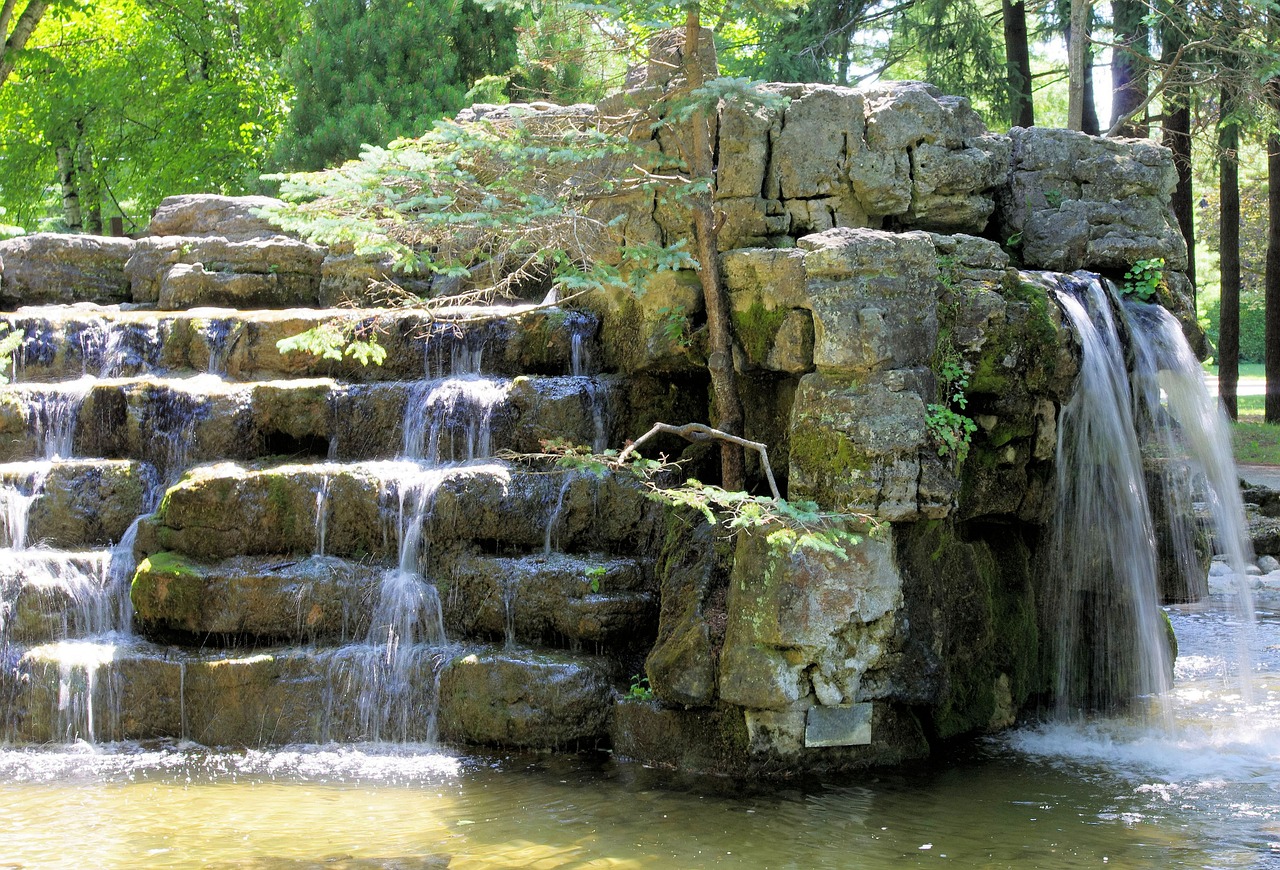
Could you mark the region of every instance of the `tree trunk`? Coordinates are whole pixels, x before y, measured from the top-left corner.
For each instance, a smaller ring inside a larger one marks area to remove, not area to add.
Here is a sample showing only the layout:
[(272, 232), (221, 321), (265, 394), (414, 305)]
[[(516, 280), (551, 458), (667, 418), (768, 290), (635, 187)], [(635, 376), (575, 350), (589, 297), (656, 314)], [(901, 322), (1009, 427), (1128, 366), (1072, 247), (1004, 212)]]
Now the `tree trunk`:
[(1091, 40), (1091, 26), (1087, 26), (1085, 33), (1085, 53), (1083, 107), (1083, 114), (1081, 130), (1089, 135), (1101, 135), (1100, 121), (1097, 113), (1093, 71), (1094, 61), (1094, 53)]
[[(1116, 46), (1113, 50), (1112, 73), (1112, 84), (1114, 91), (1110, 126), (1114, 126), (1122, 119), (1135, 112), (1147, 97), (1150, 61), (1148, 48), (1149, 28), (1146, 21), (1147, 5), (1143, 0), (1112, 0)], [(1141, 117), (1135, 116), (1121, 127), (1118, 135), (1145, 138), (1149, 132), (1145, 111)]]
[[(1268, 238), (1265, 274), (1265, 366), (1266, 382), (1265, 405), (1265, 423), (1280, 424), (1280, 133), (1272, 132), (1268, 138)], [(1267, 82), (1267, 98), (1273, 109), (1280, 110), (1280, 78), (1273, 78)]]
[[(709, 349), (708, 367), (715, 409), (715, 427), (731, 435), (742, 436), (744, 428), (744, 413), (733, 364), (731, 319), (728, 295), (723, 289), (718, 258), (718, 231), (713, 210), (713, 194), (709, 192), (694, 198), (692, 208), (700, 268), (699, 273), (706, 308)], [(698, 179), (713, 179), (711, 124), (706, 111), (699, 109), (691, 117), (691, 174)], [(690, 92), (700, 87), (705, 82), (698, 51), (701, 33), (700, 12), (696, 4), (687, 8), (683, 64)], [(745, 489), (745, 457), (741, 445), (723, 441), (721, 445), (721, 485), (728, 490)]]
[(1034, 127), (1034, 111), (1025, 4), (1020, 1), (1002, 0), (1002, 11), (1010, 107), (1010, 121), (1012, 126)]
[[(1171, 150), (1178, 178), (1177, 184), (1172, 196), (1172, 208), (1186, 244), (1188, 253), (1187, 275), (1195, 292), (1196, 283), (1193, 180), (1192, 176), (1191, 91), (1183, 75), (1174, 73), (1177, 77), (1166, 88), (1162, 95), (1163, 109), (1162, 144)], [(1162, 8), (1161, 40), (1162, 44), (1162, 63), (1169, 64), (1186, 42), (1181, 15), (1171, 7)]]
[(16, 7), (16, 0), (3, 0), (3, 4), (0, 8), (0, 85), (2, 85), (14, 69), (17, 53), (21, 51), (50, 4), (47, 0), (29, 0), (10, 31), (9, 26)]
[(64, 220), (69, 232), (79, 232), (82, 228), (81, 211), (76, 177), (74, 152), (70, 146), (63, 146), (56, 150), (58, 178), (61, 189)]
[(1085, 110), (1085, 76), (1087, 59), (1086, 44), (1087, 23), (1091, 14), (1091, 0), (1070, 0), (1070, 17), (1067, 33), (1069, 67), (1068, 92), (1068, 129), (1083, 130)]
[(1238, 180), (1238, 155), (1239, 131), (1238, 122), (1230, 117), (1232, 105), (1224, 89), (1221, 105), (1222, 116), (1219, 128), (1221, 214), (1220, 219), (1220, 277), (1221, 283), (1219, 345), (1219, 392), (1231, 420), (1238, 419), (1237, 396), (1239, 360), (1240, 249), (1239, 245), (1240, 211)]
[(84, 136), (81, 127), (77, 125), (78, 135), (77, 150), (77, 184), (80, 194), (80, 202), (84, 228), (87, 233), (102, 235), (101, 189), (93, 165), (92, 148)]

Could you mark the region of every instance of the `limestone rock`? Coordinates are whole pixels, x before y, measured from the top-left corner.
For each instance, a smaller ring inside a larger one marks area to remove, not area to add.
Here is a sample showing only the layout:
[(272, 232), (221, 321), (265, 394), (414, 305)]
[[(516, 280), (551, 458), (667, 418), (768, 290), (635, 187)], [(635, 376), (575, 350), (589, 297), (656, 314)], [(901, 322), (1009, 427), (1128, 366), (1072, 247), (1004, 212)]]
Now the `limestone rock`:
[(897, 521), (944, 515), (952, 508), (949, 501), (941, 503), (920, 497), (921, 451), (929, 448), (925, 404), (917, 392), (891, 389), (883, 382), (847, 385), (818, 373), (802, 377), (793, 408), (789, 478), (792, 497), (809, 498), (830, 509), (866, 513), (878, 518)]
[(893, 613), (901, 604), (901, 581), (885, 544), (865, 538), (857, 545), (845, 545), (846, 557), (801, 546), (791, 550), (758, 533), (739, 536), (727, 604), (729, 618), (720, 665), (720, 697), (726, 702), (757, 710), (795, 710), (800, 703), (833, 706), (865, 700), (861, 683), (866, 672), (877, 667), (893, 627)]
[(549, 643), (563, 637), (574, 643), (585, 642), (615, 646), (643, 645), (650, 639), (656, 608), (646, 570), (634, 560), (581, 557), (553, 553), (515, 558), (486, 557), (467, 553), (451, 559), (433, 569), (444, 605), (445, 624), (451, 635), (501, 637), (507, 632), (524, 643)]
[(1137, 260), (1163, 257), (1168, 268), (1179, 271), (1186, 267), (1186, 247), (1170, 211), (1169, 197), (1177, 181), (1170, 151), (1146, 140), (1121, 140), (1089, 136), (1080, 132), (1039, 128), (1014, 128), (1009, 134), (1013, 144), (1013, 168), (1008, 185), (998, 195), (1001, 236), (1017, 240), (1025, 266), (1067, 272), (1083, 268), (1095, 270), (1125, 270)]
[(605, 662), (585, 656), (558, 655), (546, 652), (490, 651), (456, 658), (446, 664), (439, 679), (439, 729), (444, 740), (538, 749), (589, 745), (604, 735), (614, 693)]
[(196, 635), (224, 635), (265, 640), (348, 642), (365, 638), (381, 573), (374, 567), (332, 557), (289, 558), (236, 557), (214, 564), (197, 563), (172, 553), (156, 553), (141, 562), (132, 581), (130, 596), (138, 620), (145, 628), (185, 632)]
[(87, 301), (111, 304), (129, 301), (129, 283), (123, 269), (136, 244), (131, 239), (72, 234), (38, 233), (0, 241), (0, 257), (5, 265), (0, 278), (0, 303), (7, 307), (51, 303), (65, 304)]
[(708, 707), (715, 701), (717, 680), (717, 650), (723, 646), (726, 612), (727, 561), (726, 544), (717, 542), (714, 527), (691, 518), (691, 523), (676, 520), (668, 523), (658, 567), (661, 605), (657, 637), (645, 661), (645, 671), (655, 697), (665, 704)]
[[(6, 465), (1, 480), (16, 491), (35, 497), (27, 509), (27, 545), (41, 544), (62, 549), (82, 549), (97, 546), (107, 546), (122, 539), (132, 520), (142, 512), (150, 489), (156, 482), (155, 470), (144, 463), (128, 460), (66, 460), (47, 465), (40, 463)], [(6, 546), (13, 546), (15, 542), (5, 541)]]
[(278, 199), (261, 196), (241, 196), (237, 197), (209, 194), (190, 194), (164, 198), (153, 214), (147, 232), (152, 236), (220, 236), (234, 241), (279, 234), (280, 230), (268, 220), (256, 214), (256, 210), (282, 205)]
[(866, 372), (928, 364), (938, 332), (935, 304), (938, 271), (934, 248), (928, 234), (915, 232), (898, 234), (862, 229), (839, 228), (800, 239), (798, 245), (805, 251), (804, 264), (807, 275), (808, 306), (814, 315), (815, 338), (814, 361), (820, 371)]
[[(270, 306), (273, 300), (287, 301), (288, 294), (298, 294), (297, 304), (316, 304), (321, 266), (325, 256), (324, 249), (308, 243), (281, 236), (229, 240), (219, 236), (160, 236), (140, 239), (125, 267), (134, 302), (156, 304), (167, 309), (194, 307), (198, 305)], [(218, 292), (218, 281), (225, 285), (231, 281), (229, 274), (258, 277), (241, 277), (235, 292), (225, 289)], [(204, 287), (199, 289), (194, 286), (193, 272), (207, 273)], [(173, 286), (173, 281), (186, 282), (185, 289)], [(174, 266), (191, 266), (174, 273)]]

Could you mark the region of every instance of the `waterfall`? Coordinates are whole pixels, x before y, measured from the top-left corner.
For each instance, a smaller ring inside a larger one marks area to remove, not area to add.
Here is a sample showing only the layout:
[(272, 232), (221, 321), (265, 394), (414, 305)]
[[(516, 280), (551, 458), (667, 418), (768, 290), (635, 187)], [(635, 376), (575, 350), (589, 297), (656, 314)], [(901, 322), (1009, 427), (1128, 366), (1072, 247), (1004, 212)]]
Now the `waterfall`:
[[(1080, 377), (1073, 397), (1061, 410), (1057, 456), (1057, 506), (1050, 535), (1049, 566), (1054, 575), (1047, 585), (1043, 610), (1049, 620), (1057, 669), (1056, 708), (1059, 718), (1111, 707), (1128, 699), (1159, 696), (1171, 686), (1172, 664), (1168, 624), (1161, 607), (1156, 531), (1149, 499), (1141, 445), (1151, 443), (1160, 454), (1164, 495), (1173, 513), (1190, 509), (1198, 486), (1213, 507), (1214, 532), (1241, 572), (1248, 557), (1242, 523), (1243, 513), (1224, 423), (1204, 387), (1199, 367), (1172, 315), (1150, 306), (1121, 302), (1095, 276), (1057, 276), (1056, 298), (1073, 327), (1081, 349)], [(1191, 527), (1174, 528), (1174, 546), (1188, 549)], [(1184, 572), (1193, 573), (1193, 560), (1184, 552), (1177, 561)]]

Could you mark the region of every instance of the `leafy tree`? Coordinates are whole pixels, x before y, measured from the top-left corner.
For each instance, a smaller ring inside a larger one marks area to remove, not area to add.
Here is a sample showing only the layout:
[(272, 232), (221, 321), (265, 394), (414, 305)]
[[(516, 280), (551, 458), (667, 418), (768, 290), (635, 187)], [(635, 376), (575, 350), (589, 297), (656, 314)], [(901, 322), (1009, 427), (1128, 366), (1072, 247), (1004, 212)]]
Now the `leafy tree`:
[(421, 134), (438, 118), (462, 108), (471, 85), (486, 75), (504, 73), (516, 65), (516, 13), (499, 8), (489, 9), (467, 0), (316, 0), (308, 6), (308, 29), (287, 53), (287, 72), (296, 88), (296, 99), (276, 155), (281, 165), (314, 171), (356, 156), (361, 145)]
[(17, 60), (17, 56), (23, 49), (50, 4), (49, 0), (28, 0), (19, 12), (17, 0), (4, 0), (0, 7), (0, 86), (13, 73)]
[(270, 143), (283, 123), (287, 86), (278, 74), (279, 51), (295, 28), (300, 1), (243, 6), (231, 0), (100, 0), (90, 8), (56, 7), (46, 14), (12, 78), (0, 92), (0, 202), (14, 221), (30, 228), (49, 215), (48, 188), (56, 180), (62, 183), (65, 228), (97, 228), (95, 216), (103, 211), (123, 214), (135, 227), (145, 223), (146, 214), (165, 195), (187, 192), (244, 192), (257, 189)]

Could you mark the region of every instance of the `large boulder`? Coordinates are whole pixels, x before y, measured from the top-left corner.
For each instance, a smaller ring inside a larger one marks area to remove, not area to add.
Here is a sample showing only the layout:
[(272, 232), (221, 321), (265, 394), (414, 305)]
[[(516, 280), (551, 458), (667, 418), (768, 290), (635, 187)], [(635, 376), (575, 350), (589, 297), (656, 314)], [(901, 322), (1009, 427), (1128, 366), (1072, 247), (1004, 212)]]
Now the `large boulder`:
[(1186, 245), (1170, 209), (1170, 195), (1178, 180), (1170, 151), (1150, 141), (1104, 138), (1067, 130), (1014, 127), (1009, 134), (1013, 144), (1011, 178), (999, 195), (1000, 235), (1019, 247), (1024, 266), (1066, 272), (1079, 269), (1124, 271), (1140, 259), (1163, 258), (1167, 267), (1178, 272), (1187, 266)]
[(155, 210), (148, 228), (148, 234), (154, 236), (219, 236), (235, 241), (280, 234), (280, 230), (268, 219), (259, 215), (259, 210), (282, 205), (280, 200), (263, 196), (242, 196), (236, 197), (211, 194), (190, 194), (166, 197)]

